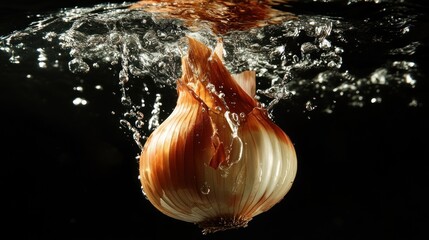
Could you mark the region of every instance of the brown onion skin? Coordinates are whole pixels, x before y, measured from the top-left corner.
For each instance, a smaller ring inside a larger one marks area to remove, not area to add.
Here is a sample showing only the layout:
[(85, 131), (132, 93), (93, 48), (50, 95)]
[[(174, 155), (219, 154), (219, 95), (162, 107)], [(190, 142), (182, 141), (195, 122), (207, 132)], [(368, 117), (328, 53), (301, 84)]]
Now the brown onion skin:
[[(177, 82), (178, 99), (176, 107), (171, 114), (148, 138), (143, 148), (140, 158), (140, 177), (142, 186), (148, 199), (158, 210), (175, 219), (199, 224), (206, 233), (245, 226), (255, 216), (269, 209), (281, 200), (291, 188), (296, 172), (296, 156), (294, 147), (288, 136), (269, 118), (266, 110), (250, 95), (255, 84), (254, 74), (244, 73), (244, 80), (236, 81), (224, 66), (221, 58), (202, 43), (192, 38), (188, 38), (189, 47), (188, 54), (182, 58), (182, 77)], [(244, 86), (248, 82), (249, 87)]]

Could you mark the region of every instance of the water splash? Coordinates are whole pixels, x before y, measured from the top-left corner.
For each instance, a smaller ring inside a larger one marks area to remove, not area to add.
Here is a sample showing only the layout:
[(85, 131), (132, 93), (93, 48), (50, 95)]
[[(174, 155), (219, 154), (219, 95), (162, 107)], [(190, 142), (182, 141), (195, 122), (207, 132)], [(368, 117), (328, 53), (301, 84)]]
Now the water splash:
[[(402, 12), (386, 12), (379, 10), (380, 23), (368, 17), (352, 22), (333, 16), (297, 14), (297, 18), (279, 23), (245, 31), (232, 31), (222, 36), (225, 50), (225, 63), (231, 72), (236, 73), (253, 69), (257, 74), (257, 98), (266, 108), (273, 109), (281, 102), (287, 102), (290, 108), (302, 109), (302, 112), (317, 111), (332, 113), (339, 102), (354, 107), (363, 107), (369, 104), (381, 104), (392, 91), (412, 92), (418, 84), (419, 66), (409, 58), (419, 51), (420, 41), (405, 41), (412, 29), (413, 15), (404, 16)], [(181, 56), (186, 50), (182, 38), (189, 34), (214, 48), (217, 37), (208, 29), (202, 28), (195, 32), (178, 19), (164, 19), (143, 11), (130, 9), (130, 3), (117, 4), (101, 4), (86, 8), (63, 9), (47, 15), (39, 15), (27, 29), (16, 31), (0, 39), (0, 53), (7, 54), (10, 64), (20, 64), (24, 61), (35, 61), (38, 68), (48, 71), (53, 68), (59, 68), (65, 62), (70, 72), (80, 76), (105, 69), (113, 72), (112, 80), (117, 82), (120, 93), (120, 100), (125, 109), (121, 117), (121, 126), (131, 132), (136, 143), (141, 147), (141, 142), (163, 119), (162, 114), (168, 115), (172, 100), (163, 96), (174, 92), (175, 80), (181, 76)], [(409, 106), (421, 106), (420, 100), (411, 93), (405, 100)], [(72, 103), (78, 105), (92, 104), (78, 95)], [(381, 51), (368, 52), (381, 43), (390, 45)], [(353, 59), (367, 59), (376, 57), (378, 62), (357, 62)], [(367, 32), (374, 32), (383, 31), (383, 36), (370, 36)], [(360, 1), (348, 1), (352, 4)]]

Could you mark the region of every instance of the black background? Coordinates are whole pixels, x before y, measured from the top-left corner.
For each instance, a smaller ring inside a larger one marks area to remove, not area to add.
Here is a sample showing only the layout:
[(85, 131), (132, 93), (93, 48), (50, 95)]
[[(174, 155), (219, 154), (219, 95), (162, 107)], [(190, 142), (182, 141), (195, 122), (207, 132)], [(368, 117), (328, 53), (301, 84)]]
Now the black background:
[[(333, 114), (306, 113), (296, 110), (283, 112), (290, 106), (283, 102), (275, 108), (276, 121), (294, 141), (299, 161), (298, 175), (292, 189), (284, 199), (269, 211), (254, 218), (247, 228), (217, 233), (203, 236), (197, 226), (172, 219), (161, 214), (141, 195), (136, 156), (138, 149), (125, 130), (120, 128), (119, 119), (112, 111), (121, 112), (121, 105), (118, 100), (116, 83), (103, 82), (104, 91), (87, 96), (91, 104), (83, 108), (73, 106), (73, 75), (69, 73), (35, 71), (33, 80), (25, 78), (25, 67), (32, 68), (31, 64), (10, 65), (3, 55), (0, 59), (1, 152), (0, 170), (1, 178), (1, 239), (170, 239), (176, 237), (182, 239), (361, 239), (424, 239), (429, 225), (428, 196), (429, 172), (427, 98), (427, 73), (422, 71), (416, 94), (422, 106), (409, 108), (401, 99), (401, 92), (385, 98), (381, 104), (369, 105), (361, 109), (339, 104)], [(31, 4), (20, 2), (2, 3), (1, 11), (0, 36), (25, 27), (28, 23), (25, 16), (30, 13), (55, 10), (61, 7), (90, 6), (97, 1), (43, 1)], [(423, 51), (416, 60), (422, 69), (427, 68), (427, 54)], [(7, 23), (8, 17), (22, 15), (22, 22)], [(98, 73), (97, 78), (110, 77), (108, 73)]]

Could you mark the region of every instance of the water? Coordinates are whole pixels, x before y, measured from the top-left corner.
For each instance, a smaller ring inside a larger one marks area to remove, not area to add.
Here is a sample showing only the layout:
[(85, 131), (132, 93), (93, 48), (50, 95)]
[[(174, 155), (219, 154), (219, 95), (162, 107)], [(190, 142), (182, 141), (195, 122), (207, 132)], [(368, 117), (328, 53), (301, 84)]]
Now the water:
[[(409, 1), (302, 1), (274, 6), (278, 10), (295, 16), (279, 23), (241, 31), (231, 31), (220, 35), (224, 41), (226, 67), (235, 73), (250, 69), (257, 72), (257, 98), (269, 109), (273, 120), (289, 134), (297, 149), (299, 170), (296, 184), (279, 206), (252, 220), (248, 228), (230, 233), (219, 233), (225, 238), (236, 236), (251, 236), (268, 227), (270, 234), (288, 234), (293, 238), (329, 237), (334, 238), (362, 238), (374, 230), (376, 235), (392, 237), (405, 236), (412, 229), (411, 237), (423, 234), (422, 224), (428, 222), (414, 212), (428, 213), (422, 200), (420, 183), (424, 181), (428, 172), (426, 166), (419, 167), (427, 152), (419, 137), (427, 133), (427, 52), (428, 44), (426, 7)], [(156, 18), (153, 14), (129, 9), (130, 2), (59, 8), (22, 14), (2, 23), (0, 43), (1, 91), (3, 135), (9, 140), (6, 149), (20, 147), (18, 151), (5, 150), (6, 170), (3, 175), (16, 186), (29, 190), (23, 193), (10, 186), (11, 205), (38, 223), (28, 234), (29, 238), (46, 237), (71, 232), (70, 239), (88, 236), (103, 236), (102, 226), (118, 227), (111, 234), (132, 239), (147, 235), (150, 239), (164, 232), (163, 226), (200, 238), (197, 227), (161, 217), (141, 195), (137, 178), (137, 156), (146, 138), (171, 112), (175, 104), (176, 95), (174, 81), (181, 76), (180, 55), (187, 49), (183, 37), (190, 34), (214, 48), (218, 36), (205, 24), (193, 29), (180, 19)], [(397, 229), (403, 221), (413, 222), (402, 231)], [(21, 223), (21, 218), (14, 216), (11, 222)], [(202, 191), (208, 192), (212, 186), (202, 186)], [(21, 27), (16, 28), (12, 20), (17, 20)]]
[[(341, 15), (299, 14), (296, 19), (273, 25), (249, 30), (245, 33), (234, 31), (223, 36), (226, 53), (226, 61), (231, 72), (240, 72), (248, 69), (255, 70), (259, 76), (258, 97), (267, 106), (272, 109), (279, 101), (285, 101), (298, 110), (301, 106), (304, 111), (323, 111), (329, 113), (333, 112), (338, 102), (352, 106), (363, 107), (369, 104), (381, 103), (386, 98), (392, 97), (392, 88), (405, 93), (403, 103), (412, 106), (419, 106), (421, 101), (415, 92), (417, 81), (421, 74), (419, 66), (411, 56), (420, 54), (423, 43), (417, 39), (409, 39), (416, 19), (423, 16), (411, 8), (404, 10), (397, 8), (386, 8), (373, 4), (373, 10), (377, 15), (375, 20), (373, 16), (360, 16), (351, 23)], [(92, 7), (65, 9), (50, 14), (36, 15), (33, 23), (26, 29), (17, 31), (4, 37), (1, 46), (2, 50), (13, 64), (19, 64), (23, 61), (32, 61), (38, 64), (40, 69), (59, 68), (60, 61), (67, 62), (69, 72), (76, 74), (85, 74), (91, 71), (107, 69), (112, 71), (112, 75), (117, 75), (122, 104), (130, 109), (124, 114), (134, 118), (134, 111), (149, 111), (146, 103), (154, 101), (153, 96), (157, 94), (150, 118), (143, 119), (148, 128), (143, 136), (159, 124), (161, 97), (156, 88), (160, 87), (174, 88), (174, 82), (180, 75), (181, 42), (185, 35), (195, 35), (211, 45), (216, 38), (207, 27), (196, 31), (187, 29), (179, 19), (156, 19), (152, 14), (129, 9), (130, 3), (121, 4), (100, 4)], [(293, 11), (293, 7), (284, 7), (283, 11)], [(405, 16), (407, 10), (415, 15)], [(351, 1), (348, 5), (358, 4)], [(382, 47), (379, 51), (375, 51), (377, 47)], [(155, 85), (150, 90), (148, 85)], [(381, 32), (379, 36), (372, 34)], [(377, 59), (375, 64), (371, 59)], [(81, 103), (78, 97), (76, 103)], [(352, 49), (346, 49), (352, 45)]]

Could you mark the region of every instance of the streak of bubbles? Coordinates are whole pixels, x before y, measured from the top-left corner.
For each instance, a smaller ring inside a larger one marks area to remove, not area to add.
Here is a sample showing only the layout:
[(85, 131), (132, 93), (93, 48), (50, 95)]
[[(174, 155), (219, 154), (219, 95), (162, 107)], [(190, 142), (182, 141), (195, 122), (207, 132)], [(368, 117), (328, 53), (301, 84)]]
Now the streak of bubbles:
[[(319, 14), (302, 14), (291, 20), (243, 32), (232, 32), (222, 35), (225, 49), (225, 64), (233, 74), (249, 69), (257, 72), (257, 98), (269, 109), (275, 108), (281, 101), (291, 107), (301, 108), (303, 112), (321, 111), (332, 114), (339, 101), (351, 107), (363, 107), (369, 104), (381, 104), (389, 89), (400, 89), (410, 92), (416, 87), (419, 66), (409, 58), (418, 51), (421, 42), (404, 40), (412, 29), (413, 15), (399, 12), (387, 12), (380, 8), (377, 19), (363, 16), (355, 22), (346, 21), (342, 17)], [(187, 28), (180, 20), (155, 18), (153, 14), (138, 10), (129, 9), (130, 3), (119, 4), (101, 4), (86, 8), (63, 9), (55, 13), (39, 16), (28, 28), (0, 38), (0, 51), (8, 55), (10, 63), (18, 64), (34, 55), (40, 69), (58, 68), (64, 60), (69, 71), (77, 75), (89, 74), (95, 70), (105, 69), (114, 72), (120, 94), (120, 101), (126, 109), (121, 118), (121, 126), (129, 131), (138, 145), (163, 119), (162, 114), (171, 99), (164, 97), (165, 88), (174, 93), (175, 81), (181, 74), (181, 54), (187, 50), (182, 37), (190, 35), (214, 47), (217, 38), (207, 29), (201, 29), (195, 32)], [(373, 64), (358, 63), (356, 68), (355, 58), (364, 60), (370, 57), (376, 57), (382, 60)], [(420, 106), (419, 98), (411, 96), (405, 99), (410, 106)], [(76, 105), (91, 104), (80, 96), (72, 102)], [(381, 51), (373, 48), (381, 44), (390, 44)], [(382, 31), (382, 36), (367, 34)], [(347, 5), (362, 1), (352, 0)], [(372, 1), (378, 5), (384, 1)]]

